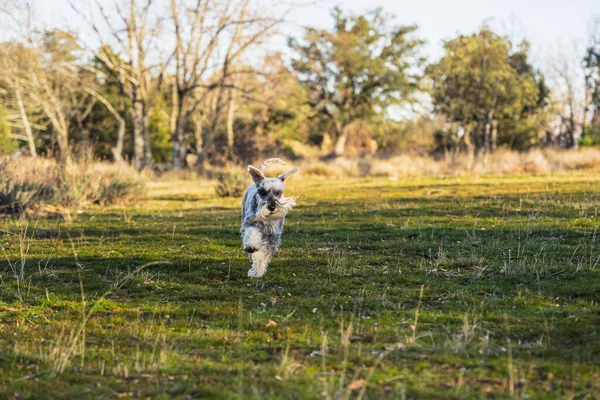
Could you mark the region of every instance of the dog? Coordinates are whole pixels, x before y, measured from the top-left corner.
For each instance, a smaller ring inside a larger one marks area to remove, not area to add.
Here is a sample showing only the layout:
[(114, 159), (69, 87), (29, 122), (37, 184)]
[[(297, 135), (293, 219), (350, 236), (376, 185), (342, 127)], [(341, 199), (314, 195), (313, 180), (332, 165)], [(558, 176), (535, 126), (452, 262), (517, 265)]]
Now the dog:
[[(277, 252), (280, 245), (286, 213), (292, 207), (285, 208), (283, 202), (288, 199), (284, 198), (285, 185), (290, 177), (298, 171), (298, 166), (275, 178), (267, 178), (264, 174), (263, 169), (272, 163), (286, 164), (278, 158), (267, 159), (256, 168), (250, 164), (247, 169), (254, 183), (247, 188), (242, 201), (242, 209), (241, 234), (243, 248), (252, 263), (252, 267), (248, 272), (248, 278), (260, 278), (265, 274), (271, 257)], [(262, 217), (265, 210), (267, 215)], [(284, 212), (279, 212), (280, 208)]]

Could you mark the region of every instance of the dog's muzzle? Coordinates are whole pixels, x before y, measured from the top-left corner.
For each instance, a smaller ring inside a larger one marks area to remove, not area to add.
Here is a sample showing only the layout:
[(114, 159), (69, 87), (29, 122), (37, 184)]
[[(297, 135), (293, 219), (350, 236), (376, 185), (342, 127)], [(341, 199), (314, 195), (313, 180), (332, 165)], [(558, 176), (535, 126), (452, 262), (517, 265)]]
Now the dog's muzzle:
[(267, 207), (269, 211), (273, 212), (274, 210), (275, 212), (276, 207), (276, 203), (274, 202), (270, 202)]

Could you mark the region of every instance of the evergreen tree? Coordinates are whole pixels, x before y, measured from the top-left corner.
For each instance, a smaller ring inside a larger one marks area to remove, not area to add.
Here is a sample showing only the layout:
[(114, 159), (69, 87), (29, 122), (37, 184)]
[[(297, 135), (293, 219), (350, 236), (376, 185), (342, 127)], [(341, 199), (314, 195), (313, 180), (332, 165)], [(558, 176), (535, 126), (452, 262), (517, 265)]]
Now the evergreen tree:
[(389, 106), (414, 101), (413, 95), (419, 88), (420, 76), (418, 68), (422, 61), (417, 55), (417, 51), (422, 41), (413, 37), (416, 26), (390, 26), (389, 16), (378, 9), (366, 15), (354, 16), (347, 16), (337, 7), (332, 14), (334, 21), (334, 29), (330, 31), (307, 28), (302, 40), (290, 39), (288, 43), (296, 55), (291, 64), (302, 86), (306, 88), (310, 105), (313, 112), (313, 117), (322, 129), (328, 130), (336, 141), (335, 152), (337, 156), (343, 154), (348, 132), (347, 128), (352, 122), (385, 115)]

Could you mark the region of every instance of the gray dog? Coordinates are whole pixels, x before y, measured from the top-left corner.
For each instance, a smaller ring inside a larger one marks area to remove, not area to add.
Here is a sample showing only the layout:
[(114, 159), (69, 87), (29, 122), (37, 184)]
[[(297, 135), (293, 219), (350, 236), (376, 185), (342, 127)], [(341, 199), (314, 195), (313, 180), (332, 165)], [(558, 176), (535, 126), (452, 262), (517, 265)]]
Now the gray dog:
[(252, 278), (259, 278), (264, 275), (271, 257), (278, 249), (281, 239), (285, 217), (287, 213), (295, 204), (294, 198), (284, 198), (285, 184), (290, 177), (298, 171), (297, 167), (275, 178), (266, 178), (262, 170), (270, 164), (277, 163), (286, 164), (279, 159), (275, 158), (266, 160), (257, 168), (250, 165), (247, 169), (255, 183), (248, 187), (242, 201), (242, 219), (241, 234), (243, 247), (252, 263), (252, 267), (248, 272), (248, 276)]

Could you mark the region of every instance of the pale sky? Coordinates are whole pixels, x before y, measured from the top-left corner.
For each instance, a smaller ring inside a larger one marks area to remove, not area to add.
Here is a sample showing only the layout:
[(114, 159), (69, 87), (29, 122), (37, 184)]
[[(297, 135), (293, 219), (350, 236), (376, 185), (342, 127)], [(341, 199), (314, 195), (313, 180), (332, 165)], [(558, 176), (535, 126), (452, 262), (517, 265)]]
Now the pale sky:
[[(337, 4), (343, 8), (357, 13), (380, 7), (396, 16), (396, 22), (403, 24), (415, 24), (419, 25), (418, 36), (428, 41), (423, 53), (431, 59), (436, 59), (441, 54), (443, 41), (454, 37), (459, 34), (474, 33), (485, 21), (499, 32), (518, 38), (526, 38), (532, 43), (532, 58), (539, 68), (545, 70), (546, 59), (560, 50), (567, 53), (570, 58), (579, 58), (584, 47), (590, 20), (593, 13), (600, 14), (600, 3), (596, 0), (504, 0), (500, 1), (472, 0), (347, 0), (342, 2), (331, 0), (323, 2), (318, 6), (297, 10), (288, 18), (291, 23), (288, 27), (291, 31), (297, 26), (310, 25), (322, 28), (331, 27), (330, 8)], [(41, 10), (39, 17), (49, 25), (60, 26), (76, 26), (83, 21), (70, 9), (69, 0), (36, 0)], [(76, 0), (84, 4), (90, 0)], [(108, 4), (113, 0), (105, 0)]]
[[(559, 45), (573, 51), (574, 43), (580, 43), (582, 47), (587, 36), (590, 21), (593, 14), (600, 14), (600, 2), (595, 0), (446, 0), (348, 0), (331, 4), (339, 4), (342, 8), (358, 12), (380, 7), (396, 16), (398, 22), (404, 24), (417, 24), (419, 28), (418, 35), (427, 41), (425, 51), (428, 56), (435, 58), (441, 54), (443, 41), (451, 39), (459, 34), (469, 34), (475, 32), (485, 21), (500, 33), (514, 37), (528, 39), (532, 45), (532, 55), (541, 62), (549, 54), (557, 52)], [(303, 10), (295, 16), (300, 24), (310, 24), (321, 27), (330, 27), (331, 21), (325, 9), (321, 13), (310, 10)]]

